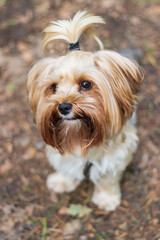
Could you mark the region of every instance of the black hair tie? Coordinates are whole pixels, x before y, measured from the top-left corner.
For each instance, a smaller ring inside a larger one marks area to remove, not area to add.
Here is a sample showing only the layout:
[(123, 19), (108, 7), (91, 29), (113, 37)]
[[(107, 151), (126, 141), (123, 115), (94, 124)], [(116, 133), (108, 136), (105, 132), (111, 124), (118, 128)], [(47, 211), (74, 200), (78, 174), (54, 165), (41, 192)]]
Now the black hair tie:
[(80, 50), (79, 41), (78, 41), (74, 43), (69, 43), (69, 50), (71, 51), (76, 50)]

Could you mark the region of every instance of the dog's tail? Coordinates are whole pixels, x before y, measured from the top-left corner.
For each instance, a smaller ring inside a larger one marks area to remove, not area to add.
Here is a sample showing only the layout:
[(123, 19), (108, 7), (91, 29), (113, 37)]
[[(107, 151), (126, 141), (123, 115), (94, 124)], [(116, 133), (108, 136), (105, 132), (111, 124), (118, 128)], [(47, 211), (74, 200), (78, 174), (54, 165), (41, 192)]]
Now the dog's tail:
[(45, 35), (44, 39), (43, 40), (43, 50), (44, 50), (47, 44), (53, 40), (58, 40), (62, 39), (66, 41), (71, 45), (77, 43), (80, 37), (83, 33), (93, 36), (94, 38), (97, 42), (101, 49), (103, 49), (103, 45), (99, 38), (95, 36), (93, 32), (94, 24), (100, 23), (102, 24), (106, 22), (102, 18), (98, 16), (94, 16), (89, 14), (88, 15), (86, 11), (78, 11), (75, 15), (72, 20), (60, 20), (51, 22), (51, 25), (44, 29)]

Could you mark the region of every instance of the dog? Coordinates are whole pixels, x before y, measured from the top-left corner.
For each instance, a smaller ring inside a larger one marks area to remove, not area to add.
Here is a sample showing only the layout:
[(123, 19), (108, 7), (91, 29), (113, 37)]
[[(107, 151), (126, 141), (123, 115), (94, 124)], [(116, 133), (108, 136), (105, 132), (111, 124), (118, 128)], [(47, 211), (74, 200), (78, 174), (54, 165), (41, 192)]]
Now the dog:
[[(118, 53), (108, 50), (103, 50), (103, 45), (99, 38), (94, 34), (94, 25), (106, 23), (101, 17), (91, 15), (84, 11), (80, 11), (75, 14), (72, 20), (60, 20), (53, 22), (44, 30), (45, 34), (43, 42), (43, 50), (51, 41), (58, 40), (65, 40), (69, 45), (69, 50), (66, 55), (54, 58), (53, 57), (45, 58), (41, 60), (33, 66), (28, 75), (27, 83), (28, 97), (31, 108), (37, 127), (40, 131), (46, 145), (46, 155), (50, 163), (56, 171), (48, 176), (47, 181), (47, 188), (57, 193), (70, 192), (74, 190), (85, 177), (84, 170), (89, 166), (88, 178), (95, 184), (92, 201), (98, 208), (113, 212), (120, 203), (121, 199), (120, 182), (122, 174), (131, 160), (133, 153), (137, 150), (138, 138), (135, 123), (135, 109), (138, 102), (137, 94), (139, 93), (143, 80), (143, 72), (140, 66), (134, 61), (122, 56)], [(80, 50), (79, 39), (83, 33), (87, 37), (93, 37), (97, 42), (101, 49), (95, 52), (84, 51)]]

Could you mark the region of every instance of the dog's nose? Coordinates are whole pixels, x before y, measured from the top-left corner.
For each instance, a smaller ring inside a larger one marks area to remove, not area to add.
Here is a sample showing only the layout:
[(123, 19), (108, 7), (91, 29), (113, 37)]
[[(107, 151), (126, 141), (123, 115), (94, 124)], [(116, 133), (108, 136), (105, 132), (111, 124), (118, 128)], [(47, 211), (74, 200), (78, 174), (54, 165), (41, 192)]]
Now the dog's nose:
[(59, 104), (58, 108), (60, 113), (64, 115), (65, 115), (69, 114), (72, 108), (72, 104), (70, 103), (63, 103)]

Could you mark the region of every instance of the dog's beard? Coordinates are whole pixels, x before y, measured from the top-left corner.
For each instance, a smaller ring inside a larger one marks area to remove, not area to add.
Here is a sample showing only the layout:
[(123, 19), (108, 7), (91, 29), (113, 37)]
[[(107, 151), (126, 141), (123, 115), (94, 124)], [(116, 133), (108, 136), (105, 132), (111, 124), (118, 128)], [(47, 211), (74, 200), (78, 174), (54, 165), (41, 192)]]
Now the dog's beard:
[(59, 116), (58, 112), (54, 111), (48, 111), (44, 112), (41, 118), (41, 133), (43, 138), (46, 143), (59, 150), (61, 154), (69, 153), (70, 154), (77, 154), (81, 156), (85, 156), (91, 147), (97, 146), (103, 142), (105, 138), (106, 127), (106, 123), (105, 118), (103, 114), (99, 115), (94, 111), (94, 114), (88, 115), (82, 111), (78, 114), (76, 113), (73, 118), (68, 119), (62, 118)]

